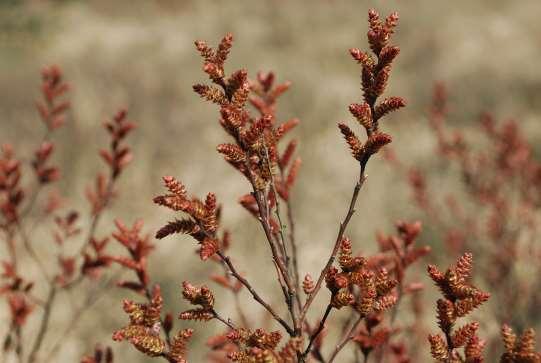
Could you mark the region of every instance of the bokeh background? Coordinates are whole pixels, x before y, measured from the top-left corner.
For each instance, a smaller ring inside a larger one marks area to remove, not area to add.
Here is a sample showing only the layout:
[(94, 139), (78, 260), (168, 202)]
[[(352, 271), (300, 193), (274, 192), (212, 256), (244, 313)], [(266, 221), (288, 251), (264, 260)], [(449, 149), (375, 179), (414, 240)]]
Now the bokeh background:
[[(100, 234), (104, 236), (113, 231), (112, 220), (119, 217), (129, 223), (140, 217), (151, 234), (172, 215), (152, 204), (152, 197), (162, 192), (161, 175), (175, 175), (197, 196), (213, 190), (224, 205), (224, 221), (233, 233), (232, 255), (266, 298), (278, 305), (281, 299), (259, 227), (235, 201), (248, 190), (248, 184), (215, 153), (215, 146), (227, 138), (218, 126), (216, 108), (200, 100), (190, 85), (207, 80), (192, 41), (203, 38), (214, 45), (226, 31), (235, 34), (235, 44), (227, 66), (230, 71), (245, 66), (253, 78), (258, 70), (275, 70), (279, 80), (292, 80), (293, 86), (279, 104), (279, 118), (299, 117), (303, 123), (293, 133), (301, 140), (299, 152), (304, 162), (293, 197), (301, 255), (301, 270), (316, 276), (327, 256), (358, 172), (336, 128), (337, 121), (350, 120), (346, 105), (360, 98), (359, 69), (346, 51), (351, 47), (366, 48), (366, 10), (374, 6), (384, 15), (396, 9), (402, 18), (394, 41), (403, 49), (393, 70), (387, 94), (406, 97), (409, 107), (385, 120), (384, 129), (394, 136), (393, 148), (402, 160), (425, 169), (445, 188), (454, 188), (447, 170), (441, 171), (433, 161), (435, 140), (427, 126), (427, 113), (434, 81), (445, 81), (450, 93), (451, 123), (467, 132), (476, 127), (478, 113), (489, 110), (499, 119), (516, 118), (534, 145), (541, 141), (541, 68), (538, 63), (541, 58), (541, 3), (537, 0), (508, 1), (504, 0), (407, 1), (315, 0), (298, 1), (278, 0), (238, 1), (184, 0), (128, 0), (48, 1), (0, 0), (0, 142), (12, 142), (23, 157), (30, 158), (32, 148), (45, 132), (33, 105), (39, 94), (40, 70), (43, 65), (60, 64), (72, 89), (70, 96), (72, 103), (68, 124), (57, 133), (55, 161), (62, 166), (63, 178), (58, 187), (86, 222), (89, 210), (83, 191), (103, 165), (96, 152), (108, 141), (100, 123), (124, 105), (139, 127), (129, 140), (136, 157), (119, 182), (119, 197), (101, 223)], [(421, 218), (404, 178), (379, 156), (370, 163), (367, 183), (360, 196), (359, 207), (348, 232), (359, 251), (375, 251), (375, 231), (392, 232), (394, 220)], [(111, 290), (83, 315), (80, 325), (64, 340), (58, 361), (73, 362), (99, 342), (112, 345), (120, 362), (146, 360), (127, 344), (111, 343), (111, 332), (126, 322), (119, 300), (130, 292)], [(154, 280), (163, 285), (167, 306), (176, 313), (186, 308), (178, 287), (185, 278), (199, 285), (216, 266), (199, 262), (190, 239), (180, 237), (155, 242), (157, 247), (149, 266)], [(46, 341), (45, 349), (56, 341), (55, 333), (68, 323), (82, 298), (76, 295), (63, 297), (67, 302), (53, 312), (54, 329)], [(440, 243), (428, 230), (421, 239), (436, 250), (426, 261), (447, 263)], [(45, 227), (32, 241), (44, 258), (51, 257), (51, 240)], [(426, 301), (430, 330), (436, 292), (420, 270), (418, 278), (427, 284)], [(213, 322), (195, 337), (193, 347), (202, 347), (207, 336), (222, 328)], [(265, 317), (248, 296), (243, 294), (246, 308), (255, 314), (257, 324), (267, 325)], [(235, 313), (229, 296), (223, 293), (217, 307), (233, 317)], [(496, 334), (498, 327), (487, 317), (483, 318), (482, 335)], [(193, 361), (204, 361), (202, 349), (192, 348)], [(28, 330), (35, 334), (36, 321), (31, 320)], [(27, 274), (38, 274), (29, 265)], [(346, 317), (338, 312), (336, 321)], [(426, 344), (417, 347), (429, 352)], [(0, 334), (7, 325), (1, 323)]]

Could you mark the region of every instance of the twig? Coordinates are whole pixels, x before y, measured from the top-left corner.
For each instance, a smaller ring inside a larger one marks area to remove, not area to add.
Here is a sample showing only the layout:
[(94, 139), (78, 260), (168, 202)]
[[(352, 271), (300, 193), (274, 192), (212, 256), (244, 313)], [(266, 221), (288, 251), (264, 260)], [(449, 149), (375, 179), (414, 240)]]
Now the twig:
[(264, 230), (265, 234), (270, 246), (272, 255), (278, 266), (280, 272), (286, 284), (289, 291), (294, 291), (294, 287), (292, 286), (291, 282), (287, 273), (287, 269), (283, 261), (279, 256), (276, 246), (272, 239), (272, 234), (269, 223), (268, 219), (263, 217), (265, 216), (262, 213), (264, 205), (262, 201), (261, 191), (257, 190), (254, 185), (254, 196), (260, 212), (260, 216), (259, 220)]
[(356, 202), (360, 191), (366, 179), (365, 170), (365, 164), (361, 164), (359, 178), (354, 188), (352, 196), (349, 205), (348, 211), (343, 222), (341, 222), (337, 237), (331, 254), (325, 266), (321, 272), (313, 291), (310, 294), (301, 311), (300, 320), (302, 323), (310, 306), (314, 300), (321, 287), (323, 281), (328, 271), (331, 267), (339, 250), (340, 244), (348, 224), (355, 211)]
[(50, 319), (50, 315), (55, 297), (57, 292), (57, 287), (54, 285), (52, 285), (49, 292), (44, 308), (44, 312), (37, 335), (29, 355), (28, 362), (31, 363), (36, 362), (37, 354), (42, 344), (47, 331)]
[(38, 266), (41, 272), (49, 284), (54, 284), (50, 277), (43, 263), (38, 256), (32, 245), (28, 236), (23, 226), (19, 220), (16, 221), (16, 225), (19, 230), (23, 243), (23, 245), (31, 257)]
[(223, 318), (222, 316), (213, 309), (211, 311), (214, 316), (214, 317), (226, 325), (231, 329), (234, 330), (236, 329), (234, 324), (228, 319)]
[(364, 316), (361, 315), (344, 336), (337, 346), (335, 348), (331, 355), (330, 360), (329, 358), (329, 363), (332, 363), (338, 354), (345, 346), (355, 335), (356, 330), (360, 323), (364, 320)]
[(81, 256), (86, 250), (90, 242), (94, 236), (96, 230), (100, 219), (103, 212), (108, 206), (112, 198), (113, 194), (114, 183), (118, 177), (115, 173), (111, 168), (110, 175), (106, 189), (106, 195), (104, 199), (103, 203), (97, 213), (93, 215), (91, 225), (86, 238), (83, 244), (80, 248), (78, 255)]
[(17, 325), (15, 329), (15, 333), (17, 341), (15, 350), (19, 363), (23, 363), (23, 346), (22, 341), (21, 326)]
[[(289, 197), (286, 201), (286, 205), (288, 224), (289, 231), (288, 236), (291, 247), (292, 253), (292, 259), (295, 284), (296, 292), (297, 290), (296, 299), (300, 310), (302, 305), (298, 291), (300, 291), (300, 276), (298, 264), (298, 253), (296, 241), (295, 236), (295, 225), (293, 215), (291, 202), (290, 202)], [(284, 180), (284, 171), (283, 167), (279, 163), (280, 169), (280, 175), (282, 180)]]
[[(289, 275), (289, 269), (290, 259), (285, 241), (283, 230), (284, 225), (281, 218), (280, 209), (279, 197), (276, 190), (275, 185), (275, 181), (273, 172), (270, 163), (271, 163), (266, 145), (265, 145), (264, 149), (265, 153), (265, 157), (267, 161), (268, 170), (270, 175), (271, 180), (270, 184), (270, 188), (274, 196), (275, 202), (276, 204), (274, 210), (280, 227), (279, 230), (280, 242), (282, 246), (284, 252), (284, 256), (286, 268)], [(266, 219), (268, 220), (269, 215)]]
[(38, 187), (34, 191), (31, 196), (29, 202), (26, 206), (21, 212), (19, 216), (20, 219), (23, 219), (30, 214), (41, 191), (42, 190), (41, 183), (40, 183)]
[(258, 218), (263, 228), (266, 237), (268, 242), (271, 249), (272, 257), (276, 262), (280, 272), (286, 284), (289, 291), (293, 291), (293, 287), (287, 273), (287, 269), (279, 255), (275, 243), (273, 242), (272, 233), (269, 224), (268, 218), (265, 218), (264, 212), (266, 209), (265, 205), (262, 200), (262, 193), (256, 186), (254, 178), (253, 173), (247, 161), (246, 163), (246, 167), (248, 171), (248, 176), (253, 189), (253, 193), (252, 194), (258, 206), (259, 218)]
[[(29, 202), (19, 215), (20, 219), (23, 219), (31, 213), (37, 200), (39, 195), (43, 189), (44, 187), (42, 183), (39, 183), (37, 187), (38, 188), (32, 189), (34, 190), (29, 200)], [(39, 145), (41, 145), (46, 142), (49, 141), (52, 133), (50, 129), (48, 127), (46, 132), (45, 132)]]
[(312, 346), (315, 340), (324, 328), (325, 327), (325, 323), (329, 315), (332, 310), (332, 306), (333, 305), (329, 304), (326, 309), (322, 319), (321, 320), (318, 327), (315, 332), (311, 335), (308, 346), (302, 355), (302, 357), (303, 361), (310, 352)]
[(390, 324), (392, 328), (392, 326), (396, 320), (398, 313), (398, 307), (402, 299), (403, 293), (403, 287), (401, 282), (397, 288), (397, 300), (394, 306), (393, 307), (391, 314)]
[[(234, 297), (235, 302), (235, 306), (237, 313), (242, 325), (245, 327), (249, 327), (248, 319), (247, 318), (242, 308), (241, 303), (239, 296), (239, 294), (240, 290), (232, 289), (230, 289), (230, 290)], [(226, 275), (230, 274), (229, 268), (223, 260), (220, 260), (220, 263), (223, 268)]]
[(247, 318), (241, 306), (239, 296), (239, 292), (237, 291), (233, 291), (236, 309), (239, 316), (241, 322), (245, 327), (249, 327), (249, 323)]
[(254, 299), (262, 305), (273, 317), (277, 322), (279, 322), (290, 335), (294, 335), (294, 330), (277, 314), (269, 304), (264, 301), (254, 289), (248, 281), (238, 273), (235, 267), (232, 263), (229, 257), (224, 255), (222, 251), (218, 250), (217, 253), (224, 263), (228, 266), (229, 270), (233, 276), (247, 288), (252, 295)]
[[(275, 181), (271, 166), (267, 147), (265, 144), (264, 150), (269, 172), (271, 179), (270, 187), (275, 199), (275, 212), (279, 225), (279, 235), (283, 248), (287, 274), (289, 279), (291, 278), (290, 259), (285, 241), (283, 230), (283, 224), (280, 213), (280, 207), (279, 198), (275, 186)], [(301, 333), (301, 326), (297, 318), (296, 311), (295, 302), (299, 302), (298, 293), (298, 277), (295, 276), (295, 272), (293, 272), (293, 276), (296, 280), (296, 286), (292, 290), (288, 284), (288, 309), (290, 313), (295, 331), (298, 337)], [(298, 303), (298, 310), (302, 307)]]
[[(111, 172), (111, 176), (108, 181), (106, 197), (99, 211), (95, 214), (92, 217), (91, 225), (88, 232), (87, 236), (83, 242), (78, 252), (77, 256), (83, 256), (90, 243), (93, 239), (103, 211), (109, 204), (112, 196), (113, 191), (114, 183), (116, 179), (112, 170)], [(72, 280), (72, 281), (63, 287), (67, 289), (71, 289), (76, 286), (84, 280), (84, 275), (81, 273), (78, 277)]]
[(10, 262), (15, 270), (16, 268), (17, 270), (17, 252), (15, 246), (14, 234), (11, 228), (7, 229), (6, 230), (6, 241), (8, 252), (10, 256)]
[(288, 198), (286, 204), (289, 232), (289, 240), (291, 245), (292, 253), (292, 259), (294, 274), (295, 283), (295, 287), (297, 292), (296, 296), (297, 302), (300, 310), (302, 306), (299, 293), (300, 289), (300, 276), (298, 264), (298, 251), (295, 236), (295, 226), (292, 209), (291, 203)]
[(121, 273), (117, 273), (106, 282), (100, 286), (97, 287), (92, 291), (88, 294), (85, 300), (76, 310), (73, 314), (69, 324), (63, 332), (61, 336), (54, 344), (44, 360), (44, 362), (48, 362), (55, 356), (68, 335), (77, 325), (81, 320), (81, 318), (85, 312), (86, 312), (104, 296), (108, 290), (107, 291), (107, 287), (111, 285), (112, 282), (116, 280)]

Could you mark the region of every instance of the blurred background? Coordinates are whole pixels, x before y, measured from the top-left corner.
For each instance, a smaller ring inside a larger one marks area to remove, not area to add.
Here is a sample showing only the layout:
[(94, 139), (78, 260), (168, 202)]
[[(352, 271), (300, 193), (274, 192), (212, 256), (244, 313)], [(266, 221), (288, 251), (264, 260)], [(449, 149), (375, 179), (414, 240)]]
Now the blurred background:
[[(12, 143), (20, 156), (27, 159), (45, 131), (33, 104), (39, 96), (40, 70), (44, 65), (59, 64), (72, 87), (69, 98), (73, 101), (67, 124), (55, 135), (56, 149), (54, 161), (62, 167), (63, 178), (56, 186), (82, 216), (81, 222), (88, 220), (89, 208), (83, 192), (103, 165), (97, 152), (108, 140), (100, 124), (125, 105), (139, 129), (128, 139), (136, 157), (118, 183), (119, 196), (100, 224), (99, 235), (106, 236), (113, 230), (112, 220), (118, 217), (131, 224), (137, 217), (145, 220), (145, 229), (152, 234), (173, 215), (152, 203), (152, 198), (162, 192), (161, 175), (174, 175), (184, 182), (191, 193), (201, 196), (213, 190), (224, 207), (224, 222), (234, 234), (231, 254), (266, 298), (278, 305), (282, 303), (265, 243), (256, 223), (236, 201), (249, 186), (215, 151), (216, 145), (228, 139), (219, 126), (216, 107), (200, 100), (190, 86), (207, 80), (192, 41), (202, 38), (214, 46), (226, 32), (232, 32), (236, 40), (226, 70), (246, 68), (252, 78), (259, 71), (274, 70), (279, 81), (291, 80), (292, 88), (279, 102), (278, 117), (284, 120), (297, 116), (302, 122), (293, 133), (300, 141), (299, 153), (304, 161), (293, 197), (302, 272), (316, 276), (328, 255), (340, 220), (344, 215), (358, 170), (336, 128), (337, 121), (352, 121), (346, 106), (360, 99), (359, 68), (347, 53), (350, 47), (366, 48), (366, 11), (373, 6), (383, 15), (396, 10), (400, 15), (400, 24), (393, 41), (403, 50), (395, 63), (387, 94), (406, 97), (409, 107), (387, 118), (382, 127), (394, 137), (392, 148), (404, 163), (423, 168), (443, 193), (459, 186), (459, 177), (433, 161), (436, 141), (426, 122), (434, 83), (442, 80), (449, 90), (450, 124), (467, 134), (478, 127), (478, 114), (489, 110), (498, 119), (516, 118), (530, 142), (540, 151), (541, 60), (541, 3), (537, 0), (508, 1), (502, 0), (457, 0), (449, 2), (427, 0), (391, 1), (325, 0), (294, 1), (282, 0), (237, 1), (185, 0), (48, 0), (0, 0), (0, 143)], [(394, 221), (426, 218), (413, 203), (406, 178), (379, 156), (369, 163), (368, 180), (359, 198), (359, 206), (348, 231), (356, 249), (366, 254), (376, 250), (375, 232), (392, 233)], [(112, 345), (119, 361), (147, 361), (127, 343), (112, 343), (111, 332), (127, 322), (119, 299), (136, 297), (125, 291), (111, 290), (83, 315), (80, 325), (64, 341), (57, 361), (73, 362), (99, 342)], [(181, 298), (180, 282), (187, 279), (196, 284), (206, 283), (208, 274), (216, 269), (216, 265), (201, 263), (194, 252), (195, 246), (187, 236), (156, 241), (156, 251), (149, 263), (153, 281), (162, 284), (167, 307), (177, 314), (188, 306)], [(420, 241), (433, 247), (434, 253), (420, 263), (420, 270), (413, 275), (428, 286), (424, 297), (428, 330), (435, 331), (433, 307), (437, 293), (422, 271), (429, 261), (445, 266), (457, 256), (446, 256), (439, 235), (428, 226)], [(204, 361), (202, 345), (207, 337), (223, 328), (212, 321), (196, 334), (190, 356), (194, 362)], [(53, 311), (53, 323), (59, 330), (68, 323), (72, 312), (81, 299), (72, 295), (64, 308)], [(50, 256), (52, 240), (46, 227), (32, 241), (42, 256)], [(497, 335), (498, 323), (481, 312), (481, 336)], [(236, 316), (228, 293), (218, 294), (217, 306), (225, 315)], [(256, 314), (262, 312), (243, 294), (246, 309)], [(52, 332), (45, 342), (45, 350), (57, 339)], [(255, 325), (267, 326), (261, 313)], [(423, 343), (417, 347), (427, 354), (430, 347)], [(30, 320), (29, 335), (38, 321)], [(338, 321), (346, 316), (340, 312), (333, 317)], [(498, 288), (479, 284), (487, 291)], [(404, 315), (411, 309), (404, 303)]]

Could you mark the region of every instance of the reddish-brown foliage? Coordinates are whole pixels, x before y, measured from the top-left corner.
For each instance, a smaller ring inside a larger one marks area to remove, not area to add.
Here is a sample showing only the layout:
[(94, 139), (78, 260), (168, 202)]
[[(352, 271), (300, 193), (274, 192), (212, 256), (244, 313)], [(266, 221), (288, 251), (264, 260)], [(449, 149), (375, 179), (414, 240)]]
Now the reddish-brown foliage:
[[(353, 48), (348, 52), (360, 66), (362, 99), (347, 108), (366, 134), (366, 139), (343, 121), (337, 125), (352, 155), (358, 173), (344, 217), (319, 273), (313, 276), (300, 270), (292, 198), (302, 162), (296, 154), (298, 142), (287, 135), (301, 122), (296, 118), (278, 120), (278, 101), (291, 86), (290, 82), (277, 83), (275, 74), (259, 72), (253, 81), (244, 68), (228, 73), (225, 68), (234, 37), (227, 33), (214, 49), (203, 41), (195, 41), (210, 83), (192, 86), (199, 97), (218, 106), (219, 124), (229, 138), (215, 148), (248, 183), (249, 188), (238, 202), (260, 226), (271, 261), (268, 267), (283, 299), (283, 307), (273, 306), (248, 274), (240, 272), (230, 250), (232, 235), (223, 222), (217, 196), (212, 191), (201, 197), (190, 195), (187, 186), (173, 176), (162, 177), (166, 192), (154, 198), (154, 203), (172, 211), (176, 216), (151, 235), (143, 232), (143, 222), (139, 220), (129, 226), (115, 219), (116, 230), (108, 235), (100, 229), (104, 213), (117, 196), (116, 183), (134, 156), (126, 138), (135, 127), (123, 108), (103, 125), (110, 137), (109, 146), (98, 153), (107, 165), (85, 192), (89, 203), (88, 228), (81, 228), (84, 213), (69, 209), (57, 194), (51, 194), (40, 212), (36, 211), (42, 192), (61, 177), (60, 169), (52, 164), (55, 151), (54, 132), (69, 119), (68, 87), (58, 66), (43, 69), (41, 95), (36, 107), (46, 131), (28, 160), (18, 156), (11, 145), (3, 145), (0, 161), (0, 226), (8, 255), (3, 257), (0, 293), (6, 300), (10, 317), (8, 333), (3, 342), (3, 352), (30, 363), (54, 359), (63, 339), (73, 330), (83, 312), (99, 297), (92, 291), (46, 354), (43, 343), (51, 330), (51, 314), (59, 305), (59, 296), (77, 289), (84, 295), (83, 281), (103, 287), (100, 294), (112, 283), (137, 297), (121, 302), (127, 322), (112, 334), (113, 341), (125, 341), (147, 356), (175, 363), (187, 363), (190, 340), (199, 329), (176, 326), (173, 312), (165, 311), (161, 285), (154, 283), (148, 270), (156, 240), (188, 234), (194, 241), (201, 261), (220, 268), (221, 273), (212, 273), (208, 279), (232, 294), (238, 314), (232, 319), (221, 314), (226, 297), (210, 285), (185, 281), (180, 286), (182, 298), (191, 306), (178, 314), (179, 325), (216, 321), (224, 328), (208, 339), (209, 361), (255, 363), (332, 362), (345, 360), (344, 347), (351, 346), (356, 362), (405, 363), (420, 360), (415, 345), (417, 337), (426, 336), (421, 317), (427, 304), (422, 302), (423, 283), (416, 279), (414, 266), (432, 250), (419, 242), (422, 222), (397, 221), (395, 235), (376, 234), (378, 251), (371, 255), (354, 251), (356, 244), (346, 234), (355, 212), (358, 197), (366, 180), (368, 161), (394, 139), (379, 127), (385, 116), (406, 106), (404, 98), (393, 96), (383, 98), (395, 60), (401, 50), (390, 42), (399, 22), (397, 12), (382, 19), (375, 10), (369, 10), (367, 39), (372, 53)], [(525, 230), (535, 237), (536, 225), (534, 215), (541, 201), (541, 166), (516, 122), (508, 122), (498, 127), (490, 116), (484, 115), (481, 124), (489, 146), (479, 151), (460, 133), (449, 134), (444, 121), (447, 110), (445, 90), (440, 85), (435, 92), (429, 122), (437, 138), (439, 155), (446, 161), (457, 162), (470, 202), (488, 212), (484, 216), (467, 215), (456, 197), (446, 197), (446, 209), (464, 228), (448, 225), (429, 190), (427, 178), (418, 167), (405, 167), (398, 158), (388, 158), (406, 173), (417, 205), (431, 217), (429, 227), (440, 226), (445, 231), (447, 246), (452, 255), (461, 255), (453, 266), (442, 272), (433, 264), (428, 265), (428, 274), (443, 295), (436, 303), (436, 320), (441, 332), (429, 335), (426, 347), (435, 361), (450, 363), (479, 363), (484, 361), (483, 320), (456, 324), (488, 300), (491, 295), (472, 285), (473, 254), (464, 252), (473, 238), (490, 241), (491, 250), (471, 249), (493, 268), (480, 274), (488, 284), (503, 284), (494, 294), (499, 302), (512, 303), (523, 295), (525, 283), (513, 272), (518, 260), (538, 261), (538, 255), (528, 256), (526, 251), (534, 251), (532, 236), (524, 250), (517, 240)], [(541, 354), (535, 351), (535, 330), (527, 328), (519, 338), (508, 325), (502, 325), (503, 349), (500, 362), (541, 362)], [(39, 214), (38, 223), (52, 222), (51, 236), (56, 250), (53, 268), (32, 247), (36, 237), (28, 225), (30, 215)], [(112, 348), (96, 347), (93, 355), (82, 357), (82, 363), (113, 363)], [(265, 310), (273, 326), (261, 327), (248, 313), (247, 304), (254, 303)], [(33, 277), (21, 264), (21, 251), (39, 268), (39, 278)], [(106, 269), (118, 268), (132, 275), (123, 280), (103, 278)], [(503, 309), (498, 318), (521, 326), (522, 320), (511, 320), (517, 309)], [(37, 331), (25, 331), (29, 317), (39, 311)], [(528, 317), (539, 306), (536, 300), (521, 304)], [(28, 165), (35, 178), (34, 186), (22, 181)], [(75, 239), (81, 241), (74, 253), (64, 247)], [(36, 296), (34, 285), (43, 284), (46, 296)], [(403, 313), (405, 299), (413, 304), (411, 313)], [(314, 302), (318, 296), (325, 301), (321, 312)], [(537, 278), (525, 287), (533, 290), (540, 286)], [(123, 252), (111, 252), (111, 244), (116, 244)], [(242, 299), (242, 290), (254, 299)], [(345, 317), (345, 323), (338, 322), (338, 313)], [(412, 321), (400, 318), (411, 314)]]

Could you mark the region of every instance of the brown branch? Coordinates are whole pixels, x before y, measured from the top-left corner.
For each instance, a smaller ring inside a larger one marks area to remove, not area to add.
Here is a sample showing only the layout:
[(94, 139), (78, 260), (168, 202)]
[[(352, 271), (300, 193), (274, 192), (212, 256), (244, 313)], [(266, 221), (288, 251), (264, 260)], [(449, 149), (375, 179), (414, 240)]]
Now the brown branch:
[(40, 193), (43, 188), (41, 182), (38, 187), (34, 191), (30, 197), (29, 202), (26, 206), (21, 212), (19, 216), (20, 219), (23, 219), (30, 214)]
[(300, 276), (298, 264), (298, 251), (296, 242), (295, 237), (295, 226), (292, 209), (291, 203), (288, 198), (286, 203), (289, 232), (288, 237), (289, 235), (289, 240), (291, 245), (292, 253), (292, 260), (294, 275), (295, 283), (295, 287), (297, 292), (296, 296), (297, 302), (300, 310), (302, 306), (299, 293), (300, 289)]
[[(286, 287), (284, 293), (286, 297), (286, 302), (290, 313), (294, 311), (293, 302), (293, 297), (296, 293), (288, 274), (287, 269), (279, 255), (276, 246), (272, 240), (272, 234), (268, 219), (263, 217), (263, 204), (261, 198), (261, 192), (257, 190), (254, 185), (254, 196), (258, 205), (258, 208), (260, 215), (259, 219), (262, 226), (270, 246), (273, 259), (279, 271), (278, 278), (282, 277)], [(300, 325), (296, 319), (292, 319), (294, 323), (294, 330), (288, 333), (292, 336), (297, 336), (299, 330), (298, 328)], [(296, 316), (292, 313), (292, 318)]]
[[(242, 325), (245, 327), (249, 327), (248, 319), (247, 318), (242, 308), (241, 303), (239, 296), (239, 294), (240, 290), (234, 289), (228, 289), (230, 290), (234, 297), (235, 303), (235, 308)], [(223, 260), (219, 260), (220, 264), (224, 270), (224, 274), (229, 275), (230, 273), (229, 268)]]
[(37, 355), (42, 344), (47, 331), (50, 319), (50, 315), (54, 301), (57, 291), (57, 287), (54, 285), (52, 285), (49, 292), (44, 308), (44, 312), (37, 335), (29, 355), (28, 363), (32, 363), (36, 361)]
[(50, 350), (43, 361), (48, 362), (56, 355), (70, 332), (72, 332), (80, 321), (82, 316), (108, 292), (108, 289), (121, 273), (117, 273), (109, 279), (103, 284), (90, 291), (85, 300), (73, 313), (69, 325), (64, 330), (61, 335)]
[(234, 324), (229, 320), (231, 319), (226, 319), (213, 309), (212, 308), (211, 312), (215, 318), (223, 323), (231, 329), (234, 330), (236, 329)]
[(246, 316), (243, 309), (242, 310), (241, 302), (239, 298), (239, 291), (232, 291), (234, 295), (235, 305), (238, 314), (241, 322), (244, 326), (248, 328), (249, 326), (250, 325)]
[(240, 275), (231, 261), (229, 257), (224, 255), (222, 251), (218, 250), (217, 254), (228, 267), (232, 275), (248, 289), (254, 299), (264, 307), (273, 317), (277, 322), (281, 324), (284, 328), (290, 335), (294, 335), (294, 331), (273, 309), (269, 304), (265, 302), (246, 279)]
[(82, 256), (86, 250), (90, 242), (94, 236), (96, 230), (103, 211), (106, 209), (110, 202), (113, 192), (114, 183), (116, 179), (112, 177), (114, 171), (111, 171), (111, 176), (108, 181), (106, 198), (104, 199), (103, 204), (98, 212), (92, 216), (92, 221), (86, 238), (83, 244), (80, 248), (78, 255)]
[[(286, 267), (287, 278), (290, 282), (291, 280), (290, 257), (289, 257), (283, 231), (283, 223), (281, 218), (280, 209), (279, 196), (275, 187), (275, 181), (267, 148), (265, 144), (264, 150), (269, 172), (271, 179), (270, 187), (274, 196), (275, 202), (276, 204), (274, 209), (279, 225), (279, 233), (281, 245), (283, 246), (284, 256)], [(298, 293), (298, 276), (295, 276), (295, 272), (293, 272), (293, 276), (296, 280), (296, 285), (292, 290), (290, 285), (288, 285), (288, 293), (287, 302), (288, 308), (297, 337), (301, 335), (301, 326), (297, 318), (295, 302), (299, 302)], [(298, 303), (298, 310), (302, 307)]]
[(259, 217), (258, 218), (263, 228), (266, 237), (270, 247), (273, 258), (277, 265), (280, 273), (286, 284), (290, 292), (294, 290), (292, 286), (287, 273), (287, 269), (284, 264), (283, 260), (280, 257), (276, 245), (273, 240), (272, 234), (269, 223), (268, 218), (265, 217), (264, 213), (267, 209), (262, 199), (262, 193), (257, 189), (254, 178), (253, 172), (250, 167), (249, 163), (246, 161), (245, 165), (246, 167), (248, 177), (252, 186), (253, 190), (252, 194), (258, 206)]
[(364, 320), (364, 317), (361, 315), (348, 331), (337, 345), (331, 355), (330, 360), (329, 358), (329, 363), (332, 363), (338, 354), (345, 346), (348, 342), (352, 340), (355, 335), (356, 330), (361, 322)]
[(279, 255), (276, 245), (273, 241), (272, 234), (269, 223), (268, 218), (265, 218), (263, 211), (264, 204), (263, 204), (261, 191), (257, 190), (254, 184), (254, 196), (257, 203), (260, 216), (258, 218), (264, 230), (265, 234), (270, 246), (273, 258), (276, 262), (280, 272), (286, 284), (289, 291), (294, 291), (294, 287), (292, 286), (291, 282), (287, 273), (287, 269)]
[(281, 289), (285, 299), (286, 304), (289, 308), (289, 295), (287, 287), (280, 272), (280, 270), (278, 266), (276, 261), (273, 258), (272, 262), (277, 274), (278, 281), (280, 285)]
[[(38, 197), (43, 189), (44, 189), (44, 185), (38, 180), (38, 184), (37, 188), (33, 189), (33, 193), (30, 197), (29, 202), (19, 215), (20, 219), (23, 219), (31, 213), (38, 198)], [(46, 142), (50, 140), (52, 132), (48, 127), (46, 131), (47, 132), (45, 132), (39, 145), (41, 145)]]
[(22, 333), (21, 329), (22, 330), (20, 325), (17, 325), (15, 329), (15, 333), (17, 341), (15, 350), (19, 363), (23, 363), (23, 352)]
[[(297, 304), (301, 310), (302, 305), (298, 291), (300, 291), (300, 276), (298, 264), (298, 251), (295, 236), (295, 225), (293, 215), (291, 201), (287, 197), (286, 205), (288, 224), (289, 231), (288, 236), (291, 247), (293, 268), (295, 283), (295, 287), (297, 292), (296, 296)], [(284, 180), (285, 176), (283, 166), (279, 163), (281, 180)], [(279, 197), (276, 194), (277, 202)], [(274, 187), (274, 181), (273, 184)]]
[[(287, 272), (289, 276), (289, 271), (290, 257), (289, 257), (283, 231), (283, 223), (281, 218), (280, 209), (279, 197), (275, 187), (275, 181), (273, 171), (271, 167), (271, 163), (266, 145), (265, 145), (264, 149), (265, 153), (265, 157), (267, 162), (268, 170), (271, 180), (270, 184), (270, 188), (274, 196), (276, 204), (274, 210), (280, 227), (279, 230), (280, 242), (283, 249), (284, 256)], [(267, 221), (269, 217), (267, 214)]]
[[(113, 194), (114, 183), (116, 178), (112, 169), (111, 171), (111, 176), (108, 182), (107, 189), (107, 194), (102, 206), (98, 212), (92, 216), (91, 226), (90, 227), (87, 235), (77, 254), (79, 257), (83, 256), (91, 241), (93, 239), (98, 225), (103, 211), (106, 209), (110, 202)], [(65, 289), (71, 289), (76, 286), (84, 280), (85, 275), (81, 272), (79, 276), (71, 281), (71, 282), (64, 286)]]
[(301, 323), (303, 322), (310, 305), (311, 305), (320, 289), (326, 275), (328, 271), (332, 266), (339, 250), (340, 244), (341, 242), (348, 224), (355, 211), (356, 202), (360, 191), (366, 179), (365, 168), (366, 163), (361, 164), (359, 178), (354, 188), (352, 196), (349, 205), (348, 211), (343, 222), (341, 222), (337, 237), (331, 254), (325, 266), (321, 272), (313, 291), (309, 295), (307, 300), (301, 311), (300, 318)]
[(325, 327), (325, 323), (333, 308), (331, 304), (328, 304), (328, 305), (322, 318), (320, 321), (319, 325), (315, 332), (314, 331), (310, 337), (310, 338), (308, 346), (302, 355), (301, 361), (304, 361), (306, 357), (310, 352), (312, 346), (315, 340), (319, 335)]
[(38, 256), (37, 252), (33, 248), (29, 238), (25, 231), (23, 226), (19, 220), (17, 220), (16, 225), (19, 230), (23, 243), (23, 245), (30, 256), (34, 261), (49, 284), (54, 284), (48, 273), (43, 263)]
[(5, 238), (10, 259), (10, 263), (11, 263), (14, 269), (17, 269), (17, 251), (15, 245), (14, 234), (11, 228), (5, 230), (6, 236), (6, 240)]

